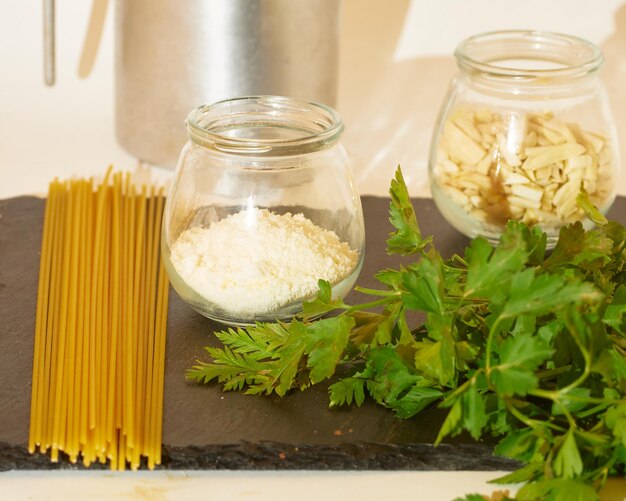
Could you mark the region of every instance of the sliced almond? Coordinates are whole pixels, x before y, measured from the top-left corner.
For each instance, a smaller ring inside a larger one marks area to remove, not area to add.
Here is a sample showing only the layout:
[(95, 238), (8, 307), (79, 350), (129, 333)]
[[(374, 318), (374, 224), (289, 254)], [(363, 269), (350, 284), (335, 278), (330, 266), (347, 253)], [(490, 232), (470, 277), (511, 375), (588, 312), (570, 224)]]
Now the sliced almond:
[(565, 143), (563, 144), (555, 145), (537, 154), (527, 158), (522, 165), (523, 169), (528, 171), (535, 170), (548, 166), (556, 162), (565, 160), (583, 154), (585, 151), (585, 147), (577, 143)]
[(446, 191), (450, 197), (457, 205), (464, 206), (469, 203), (469, 198), (460, 190), (456, 188), (449, 186), (446, 187)]
[(605, 139), (599, 135), (583, 131), (582, 134), (586, 141), (590, 143), (593, 147), (596, 154), (599, 154), (603, 147), (605, 143)]
[(492, 121), (483, 123), (479, 122), (476, 123), (476, 127), (481, 134), (482, 135), (487, 135), (495, 138), (495, 134), (499, 131), (496, 123)]
[(596, 192), (597, 188), (596, 181), (591, 179), (584, 179), (583, 182), (584, 189), (590, 194), (594, 194)]
[(538, 133), (549, 141), (553, 145), (561, 144), (567, 142), (567, 138), (560, 134), (560, 133), (544, 127), (540, 127)]
[(532, 147), (536, 145), (537, 143), (537, 135), (535, 131), (530, 131), (529, 133), (524, 140), (524, 145), (527, 147)]
[(578, 124), (562, 122), (551, 113), (532, 113), (527, 115), (516, 113), (499, 114), (487, 109), (477, 110), (460, 110), (443, 126), (443, 137), (439, 144), (434, 174), (451, 199), (475, 218), (491, 222), (502, 222), (509, 218), (519, 219), (532, 224), (560, 224), (582, 218), (583, 214), (576, 205), (576, 196), (583, 185), (598, 206), (605, 205), (614, 192), (612, 150), (606, 136), (583, 130)]
[(595, 182), (597, 180), (598, 176), (598, 168), (594, 168), (594, 166), (590, 163), (585, 167), (584, 171), (584, 175), (585, 179), (591, 180)]
[(445, 159), (438, 163), (442, 172), (451, 173), (456, 173), (460, 170), (459, 166), (455, 163), (448, 159)]
[(554, 143), (552, 143), (542, 135), (540, 136), (538, 136), (537, 143), (540, 146), (550, 146)]
[(505, 198), (502, 194), (498, 193), (490, 193), (486, 195), (486, 199), (488, 203), (488, 204), (492, 205), (497, 204), (504, 202)]
[(535, 201), (520, 197), (518, 196), (512, 195), (508, 197), (508, 201), (511, 206), (515, 206), (523, 208), (534, 209), (539, 209), (541, 205), (539, 201)]
[(541, 122), (546, 120), (550, 120), (554, 118), (554, 114), (549, 111), (545, 111), (547, 112), (539, 113), (535, 113), (529, 114), (529, 121), (537, 124), (541, 124)]
[(540, 155), (553, 150), (554, 146), (554, 145), (550, 144), (549, 145), (541, 146), (528, 147), (524, 148), (524, 154), (528, 157), (532, 157)]
[(562, 178), (563, 172), (563, 168), (562, 168), (560, 163), (557, 163), (553, 164), (550, 170), (550, 178), (549, 176), (550, 183), (547, 184), (549, 184), (560, 183)]
[(527, 184), (531, 182), (528, 177), (521, 174), (515, 172), (511, 172), (511, 173), (504, 176), (504, 184), (509, 185), (523, 184)]
[(538, 222), (543, 223), (554, 223), (558, 221), (558, 219), (553, 212), (551, 212), (548, 210), (535, 210), (535, 214), (537, 215)]
[(484, 190), (490, 190), (492, 187), (492, 182), (489, 176), (481, 174), (477, 172), (467, 172), (465, 178), (474, 183), (478, 186)]
[(584, 169), (591, 166), (592, 162), (591, 160), (591, 156), (587, 154), (569, 158), (565, 162), (565, 171), (567, 172), (571, 170), (580, 168)]
[(451, 160), (455, 159), (470, 164), (475, 164), (479, 162), (486, 153), (484, 149), (475, 142), (456, 126), (449, 121), (444, 127), (444, 136)]
[(470, 138), (479, 144), (482, 140), (482, 137), (479, 131), (474, 125), (471, 119), (471, 115), (469, 116), (458, 115), (453, 118), (453, 123)]
[(537, 120), (542, 126), (542, 132), (549, 131), (556, 133), (565, 140), (562, 142), (576, 142), (576, 137), (568, 127), (562, 122), (553, 118), (547, 119), (541, 118), (543, 117), (538, 117)]
[(484, 198), (479, 195), (474, 195), (470, 197), (469, 198), (469, 199), (472, 205), (477, 208), (481, 208), (485, 206), (486, 204), (486, 200), (485, 202)]
[(465, 177), (457, 177), (454, 186), (466, 192), (469, 190), (473, 190), (477, 192), (481, 191), (479, 186)]
[(598, 163), (601, 165), (607, 165), (611, 164), (612, 160), (611, 152), (610, 152), (609, 148), (603, 148), (598, 154)]
[(552, 176), (553, 167), (552, 166), (548, 166), (540, 169), (537, 169), (535, 172), (537, 183), (544, 182), (545, 185), (547, 185), (549, 181)]
[(505, 159), (507, 163), (513, 167), (521, 166), (522, 162), (514, 150), (515, 149), (514, 145), (510, 144), (509, 143), (503, 134), (499, 133), (496, 137), (498, 142), (499, 152)]
[(527, 209), (529, 210), (526, 210), (522, 219), (522, 220), (525, 224), (530, 225), (537, 223), (538, 221), (537, 213), (533, 210), (531, 209)]
[(556, 207), (559, 213), (559, 207), (568, 205), (573, 200), (574, 206), (576, 202), (575, 200), (580, 190), (581, 182), (580, 180), (570, 180), (561, 186), (556, 192), (553, 198), (553, 203)]
[(493, 114), (490, 110), (486, 108), (481, 108), (483, 109), (476, 110), (474, 115), (477, 122), (493, 122)]
[(494, 163), (496, 156), (496, 151), (497, 151), (494, 145), (483, 158), (476, 165), (474, 170), (484, 175), (488, 175), (492, 169), (492, 164)]
[(472, 209), (474, 210), (470, 210), (470, 215), (474, 218), (480, 221), (487, 221), (488, 217), (487, 213), (483, 210), (479, 209)]
[(531, 185), (523, 184), (514, 184), (511, 189), (512, 193), (517, 196), (535, 202), (539, 202), (544, 194), (543, 190), (537, 187)]

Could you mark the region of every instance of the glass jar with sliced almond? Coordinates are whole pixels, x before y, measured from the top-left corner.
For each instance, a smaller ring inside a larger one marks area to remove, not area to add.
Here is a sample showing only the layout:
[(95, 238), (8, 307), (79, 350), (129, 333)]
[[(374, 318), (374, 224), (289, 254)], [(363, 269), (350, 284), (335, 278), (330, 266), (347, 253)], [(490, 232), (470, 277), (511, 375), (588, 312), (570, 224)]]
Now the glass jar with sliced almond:
[(497, 240), (506, 222), (513, 219), (540, 226), (554, 241), (561, 226), (585, 218), (577, 203), (578, 194), (584, 193), (604, 213), (614, 201), (617, 171), (619, 163), (614, 122), (604, 87), (597, 74), (603, 60), (600, 50), (589, 42), (567, 35), (526, 31), (506, 31), (479, 35), (461, 42), (455, 53), (460, 71), (453, 81), (434, 133), (429, 165), (431, 188), (434, 200), (445, 218), (460, 231), (471, 237), (482, 235), (493, 241)]

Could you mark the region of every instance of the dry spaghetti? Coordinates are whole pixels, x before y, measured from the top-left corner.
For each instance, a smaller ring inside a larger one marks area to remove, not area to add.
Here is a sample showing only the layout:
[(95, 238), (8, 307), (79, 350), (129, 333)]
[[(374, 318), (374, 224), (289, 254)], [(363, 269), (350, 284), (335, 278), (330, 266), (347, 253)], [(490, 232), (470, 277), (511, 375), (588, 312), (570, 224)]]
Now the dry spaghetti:
[(90, 180), (53, 181), (50, 185), (44, 220), (41, 251), (35, 334), (29, 440), (28, 446), (30, 453), (50, 451), (51, 461), (57, 461), (63, 452), (72, 463), (81, 460), (86, 467), (97, 461), (104, 463), (108, 460), (112, 469), (139, 468), (143, 457), (150, 469), (161, 463), (161, 448), (165, 342), (169, 285), (160, 257), (160, 233), (164, 202), (163, 190), (145, 186), (137, 187), (130, 181), (130, 175), (113, 174), (110, 169), (98, 187)]

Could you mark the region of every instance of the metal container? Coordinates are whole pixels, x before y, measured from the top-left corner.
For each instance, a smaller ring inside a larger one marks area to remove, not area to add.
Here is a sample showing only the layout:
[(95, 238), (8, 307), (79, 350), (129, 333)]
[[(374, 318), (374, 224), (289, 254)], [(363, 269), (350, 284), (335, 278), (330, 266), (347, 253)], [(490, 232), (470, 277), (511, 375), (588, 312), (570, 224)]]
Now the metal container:
[(115, 120), (117, 141), (131, 154), (153, 164), (173, 167), (186, 140), (182, 125), (188, 112), (200, 104), (238, 96), (272, 94), (319, 102), (333, 106), (336, 98), (338, 55), (338, 33), (341, 0), (137, 0), (117, 0), (115, 6)]

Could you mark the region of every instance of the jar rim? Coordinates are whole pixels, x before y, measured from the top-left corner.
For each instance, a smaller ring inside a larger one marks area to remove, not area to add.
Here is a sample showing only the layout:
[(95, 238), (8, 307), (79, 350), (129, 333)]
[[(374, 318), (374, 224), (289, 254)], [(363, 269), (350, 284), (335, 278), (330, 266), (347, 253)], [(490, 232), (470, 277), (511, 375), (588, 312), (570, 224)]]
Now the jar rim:
[[(326, 105), (282, 96), (265, 95), (231, 98), (199, 106), (189, 113), (186, 122), (189, 137), (194, 143), (230, 154), (262, 156), (282, 156), (309, 153), (327, 148), (337, 142), (344, 129), (342, 119), (335, 110)], [(276, 137), (263, 137), (254, 130), (275, 131), (280, 130), (284, 132)], [(243, 133), (241, 137), (237, 133)]]
[[(600, 49), (596, 44), (578, 37), (555, 32), (535, 30), (501, 30), (477, 34), (462, 41), (457, 47), (454, 53), (459, 69), (499, 77), (511, 77), (520, 79), (559, 78), (563, 79), (581, 77), (596, 71), (603, 65), (604, 58)], [(534, 62), (537, 67), (522, 67), (521, 61), (528, 63)]]

